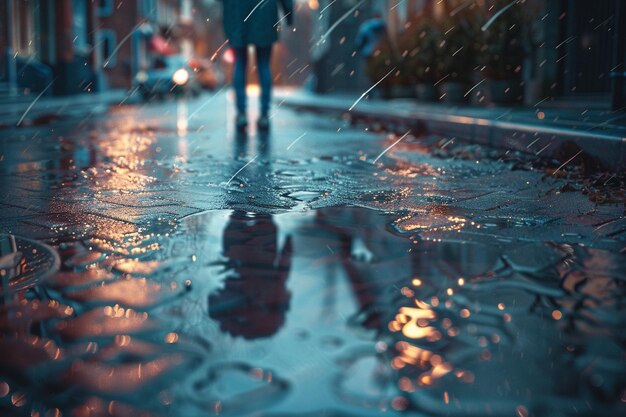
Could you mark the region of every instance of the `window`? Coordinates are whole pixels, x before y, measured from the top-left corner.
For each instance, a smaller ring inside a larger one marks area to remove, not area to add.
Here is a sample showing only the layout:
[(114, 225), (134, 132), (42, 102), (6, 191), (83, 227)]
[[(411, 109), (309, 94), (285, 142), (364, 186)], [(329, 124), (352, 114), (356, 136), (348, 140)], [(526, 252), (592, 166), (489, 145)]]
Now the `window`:
[(160, 70), (158, 69), (163, 69), (167, 68), (167, 64), (164, 58), (156, 58), (153, 63), (153, 69)]
[(100, 17), (106, 17), (110, 16), (113, 12), (113, 0), (99, 0), (98, 5), (97, 15)]
[(88, 47), (87, 8), (87, 4), (85, 1), (77, 0), (73, 0), (72, 3), (73, 22), (74, 45), (77, 50), (82, 53), (86, 53)]
[(140, 0), (139, 5), (139, 12), (142, 17), (152, 20), (156, 20), (157, 9), (157, 5), (155, 0)]
[(103, 62), (106, 63), (106, 67), (110, 68), (116, 65), (116, 56), (114, 55), (114, 51), (116, 47), (116, 33), (112, 30), (108, 29), (104, 29), (99, 31), (101, 54)]

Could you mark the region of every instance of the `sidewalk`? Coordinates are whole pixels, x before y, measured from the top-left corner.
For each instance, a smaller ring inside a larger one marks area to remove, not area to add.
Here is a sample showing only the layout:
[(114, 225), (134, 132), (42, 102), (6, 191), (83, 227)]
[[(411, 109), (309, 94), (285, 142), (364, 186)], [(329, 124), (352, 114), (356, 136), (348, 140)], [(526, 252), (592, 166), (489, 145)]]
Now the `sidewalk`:
[(318, 95), (301, 90), (277, 92), (276, 99), (284, 105), (310, 111), (329, 113), (359, 121), (380, 124), (394, 131), (406, 131), (410, 129), (416, 134), (432, 134), (456, 140), (480, 144), (502, 149), (519, 151), (539, 156), (559, 158), (572, 157), (570, 143), (574, 143), (580, 150), (598, 159), (606, 169), (617, 172), (624, 171), (626, 164), (626, 113), (616, 113), (591, 106), (567, 106), (561, 103), (557, 106), (541, 103), (534, 107), (479, 107), (463, 105), (420, 103), (414, 99), (381, 100), (364, 98), (357, 102), (359, 94), (348, 95), (342, 94)]
[(125, 100), (129, 93), (124, 90), (111, 90), (106, 92), (96, 93), (90, 93), (68, 96), (43, 96), (39, 98), (37, 94), (33, 94), (26, 96), (0, 96), (0, 129), (37, 125), (51, 120), (72, 117), (79, 117), (89, 114), (96, 114), (106, 111), (110, 105), (119, 103)]

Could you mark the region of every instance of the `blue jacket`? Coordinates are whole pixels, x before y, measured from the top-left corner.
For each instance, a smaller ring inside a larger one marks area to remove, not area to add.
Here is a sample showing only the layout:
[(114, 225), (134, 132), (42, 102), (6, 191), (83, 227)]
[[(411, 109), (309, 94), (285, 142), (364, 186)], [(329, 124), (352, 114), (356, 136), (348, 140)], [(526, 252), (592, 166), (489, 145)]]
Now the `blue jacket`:
[(355, 45), (360, 55), (364, 57), (368, 57), (372, 55), (379, 43), (386, 33), (386, 25), (384, 20), (379, 18), (367, 19), (362, 23), (358, 30), (355, 41)]
[[(225, 35), (231, 47), (244, 47), (250, 44), (262, 47), (271, 46), (278, 38), (278, 33), (281, 25), (291, 25), (293, 17), (293, 0), (221, 0), (223, 4), (223, 22)], [(278, 6), (279, 2), (285, 19), (279, 21)]]

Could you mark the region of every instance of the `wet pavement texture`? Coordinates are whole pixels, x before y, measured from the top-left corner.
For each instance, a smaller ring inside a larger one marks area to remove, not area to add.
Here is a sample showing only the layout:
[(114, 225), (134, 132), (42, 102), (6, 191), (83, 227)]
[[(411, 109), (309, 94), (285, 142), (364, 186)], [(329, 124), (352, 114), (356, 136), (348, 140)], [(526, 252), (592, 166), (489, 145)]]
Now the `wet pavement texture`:
[(0, 227), (2, 290), (0, 317), (0, 415), (14, 416), (319, 416), (617, 416), (626, 413), (626, 221), (623, 202), (599, 205), (555, 177), (492, 158), (441, 158), (436, 148), (448, 142), (374, 133), (317, 115), (296, 113), (277, 104), (271, 132), (234, 132), (231, 97), (221, 93), (192, 100), (112, 107), (108, 114), (44, 126), (2, 130), (0, 138)]

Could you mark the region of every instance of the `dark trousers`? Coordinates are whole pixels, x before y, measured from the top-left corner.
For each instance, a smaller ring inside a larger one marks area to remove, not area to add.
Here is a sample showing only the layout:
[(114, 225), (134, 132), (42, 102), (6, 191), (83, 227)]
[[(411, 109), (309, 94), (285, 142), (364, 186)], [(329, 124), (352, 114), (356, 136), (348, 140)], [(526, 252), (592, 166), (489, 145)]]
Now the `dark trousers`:
[[(267, 47), (255, 47), (256, 53), (258, 75), (261, 88), (260, 104), (261, 108), (261, 114), (266, 116), (268, 114), (270, 105), (272, 84), (272, 77), (270, 65), (271, 57), (271, 46)], [(246, 79), (248, 55), (248, 50), (246, 46), (241, 48), (234, 48), (235, 58), (233, 81), (236, 97), (236, 101), (237, 111), (241, 114), (245, 114), (247, 106), (246, 85)]]

